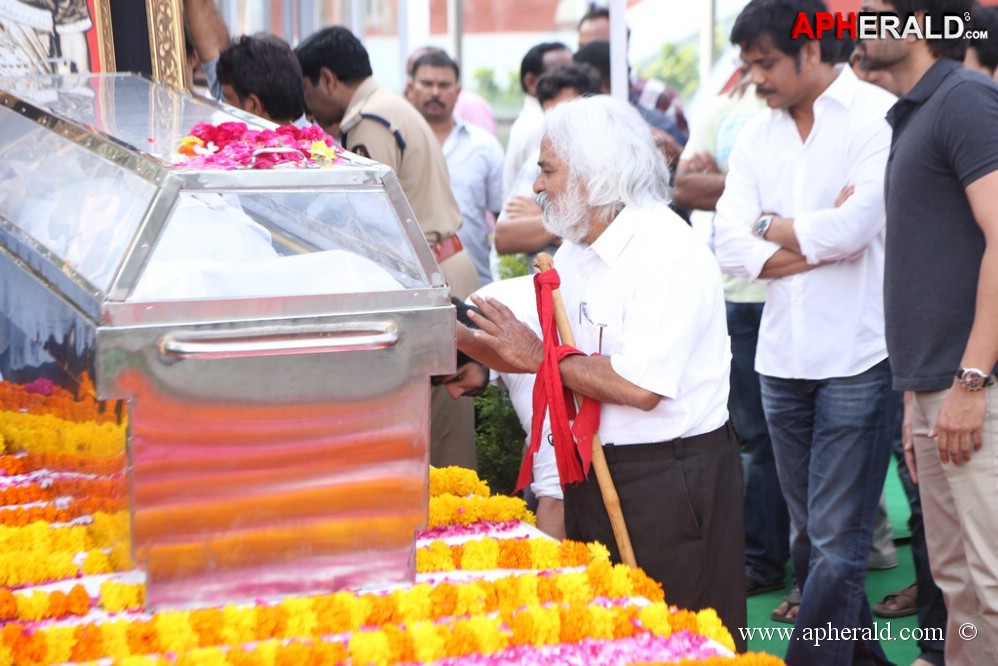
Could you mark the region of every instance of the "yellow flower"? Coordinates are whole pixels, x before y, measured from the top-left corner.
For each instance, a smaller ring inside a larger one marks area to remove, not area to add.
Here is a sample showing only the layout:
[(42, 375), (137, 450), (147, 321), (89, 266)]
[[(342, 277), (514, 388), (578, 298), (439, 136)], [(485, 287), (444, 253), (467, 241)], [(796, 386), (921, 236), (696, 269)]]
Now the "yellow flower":
[(607, 596), (614, 598), (623, 598), (632, 596), (634, 592), (633, 583), (630, 574), (630, 568), (622, 564), (614, 565), (609, 575)]
[(116, 666), (160, 666), (171, 662), (159, 657), (147, 655), (133, 655), (119, 660), (116, 662)]
[(446, 656), (446, 642), (443, 632), (447, 629), (437, 626), (432, 622), (419, 621), (408, 625), (408, 629), (412, 636), (416, 658), (419, 662), (428, 663), (437, 661)]
[(40, 620), (44, 618), (48, 609), (49, 603), (49, 595), (41, 592), (34, 592), (29, 594), (25, 593), (15, 595), (17, 606), (17, 618), (21, 620), (32, 621)]
[(557, 585), (562, 597), (563, 603), (576, 604), (587, 604), (592, 598), (592, 593), (588, 577), (584, 572), (559, 574), (557, 581)]
[(382, 631), (359, 631), (350, 636), (348, 647), (348, 652), (353, 663), (375, 666), (388, 666), (392, 660), (392, 651), (388, 638)]
[(75, 627), (71, 626), (54, 626), (46, 629), (44, 633), (46, 648), (46, 659), (52, 663), (59, 663), (71, 661), (72, 648), (74, 644), (74, 637)]
[(478, 645), (478, 651), (483, 654), (493, 654), (506, 648), (509, 644), (508, 636), (503, 632), (492, 618), (481, 616), (476, 616), (471, 618), (467, 622), (467, 627), (471, 633), (475, 635)]
[(725, 627), (714, 609), (708, 608), (697, 612), (696, 616), (698, 633), (712, 639), (731, 650), (735, 651), (735, 645), (732, 637), (730, 633)]
[(138, 610), (144, 606), (144, 586), (139, 584), (123, 583), (112, 580), (106, 580), (101, 585), (99, 599), (99, 606), (109, 612), (120, 612), (126, 610)]
[(309, 149), (311, 159), (318, 161), (328, 160), (332, 162), (336, 160), (338, 157), (335, 147), (327, 146), (324, 141), (317, 140), (312, 143)]
[(132, 560), (130, 540), (124, 539), (112, 545), (109, 559), (111, 566), (114, 571), (124, 571), (133, 568), (134, 564)]
[(276, 660), (276, 656), (280, 646), (278, 640), (274, 639), (269, 639), (258, 643), (253, 650), (252, 653), (260, 666), (273, 666)]
[(198, 648), (179, 657), (176, 662), (176, 666), (227, 666), (226, 651), (217, 647), (209, 647), (207, 648)]
[(469, 584), (456, 586), (457, 596), (454, 614), (459, 616), (468, 615), (475, 615), (485, 612), (485, 604), (484, 595), (478, 586)]
[(430, 594), (431, 586), (424, 584), (418, 584), (409, 589), (394, 592), (395, 602), (399, 619), (406, 624), (427, 619), (432, 617), (433, 611)]
[(489, 538), (469, 541), (463, 544), (463, 551), (461, 559), (460, 568), (467, 571), (483, 571), (497, 568), (499, 556), (499, 545), (497, 540)]
[(610, 558), (610, 553), (606, 546), (599, 542), (590, 542), (586, 544), (594, 561), (604, 561), (609, 562)]
[(547, 569), (562, 567), (560, 546), (559, 542), (550, 539), (542, 538), (529, 539), (533, 569)]
[(108, 556), (102, 550), (90, 550), (83, 563), (82, 568), (85, 575), (98, 575), (110, 573), (112, 570)]
[(513, 640), (514, 644), (537, 645), (558, 644), (560, 635), (560, 616), (558, 607), (552, 606), (550, 607), (529, 607), (514, 614), (511, 623), (511, 628), (513, 632)]
[(670, 612), (667, 606), (663, 603), (654, 603), (640, 609), (638, 613), (638, 618), (641, 623), (647, 630), (660, 637), (667, 637), (671, 635), (672, 631), (671, 625), (669, 621)]
[(473, 495), (488, 497), (490, 492), (487, 482), (479, 479), (475, 471), (455, 466), (430, 469), (430, 496), (435, 497), (447, 494), (462, 497)]
[(154, 615), (152, 621), (158, 635), (160, 643), (167, 652), (182, 653), (195, 649), (199, 646), (199, 639), (190, 622), (190, 615), (188, 611), (160, 611)]
[(221, 634), (225, 643), (229, 645), (241, 645), (256, 640), (256, 607), (238, 607), (229, 605), (222, 608), (222, 625)]
[(592, 605), (588, 607), (590, 623), (588, 636), (593, 639), (611, 639), (615, 637), (614, 633), (615, 621), (615, 613), (610, 609), (599, 606)]
[(123, 659), (131, 655), (128, 640), (128, 629), (131, 623), (126, 620), (119, 620), (99, 624), (103, 639), (104, 652), (107, 656), (116, 659)]
[(287, 613), (287, 624), (286, 633), (288, 637), (309, 638), (316, 634), (317, 619), (313, 606), (312, 598), (296, 597), (290, 597), (282, 600), (281, 605)]
[(425, 547), (418, 548), (416, 554), (416, 568), (418, 573), (439, 572), (453, 571), (456, 568), (453, 559), (451, 548), (442, 540), (435, 540)]
[(180, 154), (190, 157), (194, 157), (198, 154), (195, 151), (195, 146), (203, 148), (205, 144), (203, 140), (193, 135), (188, 135), (181, 140), (178, 150)]

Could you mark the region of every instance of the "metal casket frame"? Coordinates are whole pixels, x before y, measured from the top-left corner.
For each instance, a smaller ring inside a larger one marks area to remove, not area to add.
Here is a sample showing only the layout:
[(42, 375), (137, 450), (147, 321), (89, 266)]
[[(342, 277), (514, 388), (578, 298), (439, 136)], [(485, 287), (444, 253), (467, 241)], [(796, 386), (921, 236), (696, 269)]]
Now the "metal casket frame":
[[(114, 230), (132, 223), (124, 239), (107, 246), (121, 260), (105, 272), (107, 280), (90, 279), (31, 232), (20, 199), (0, 193), (0, 371), (7, 380), (26, 382), (43, 375), (69, 385), (90, 372), (100, 398), (129, 400), (128, 449), (134, 558), (146, 572), (149, 608), (227, 602), (273, 594), (299, 593), (414, 580), (414, 531), (427, 523), (429, 376), (454, 369), (454, 317), (447, 288), (394, 175), (387, 167), (359, 158), (337, 168), (255, 171), (185, 171), (170, 167), (170, 152), (196, 120), (261, 120), (130, 74), (0, 82), (0, 151), (12, 156), (46, 141), (60, 157), (49, 170), (71, 161), (135, 184), (117, 189), (142, 214), (133, 221), (114, 219)], [(181, 197), (197, 192), (239, 196), (263, 205), (286, 195), (317, 201), (347, 192), (358, 201), (389, 200), (402, 242), (390, 247), (335, 231), (347, 247), (403, 274), (405, 289), (150, 301), (129, 300)], [(55, 173), (52, 189), (65, 187)], [(40, 187), (28, 184), (29, 199)]]

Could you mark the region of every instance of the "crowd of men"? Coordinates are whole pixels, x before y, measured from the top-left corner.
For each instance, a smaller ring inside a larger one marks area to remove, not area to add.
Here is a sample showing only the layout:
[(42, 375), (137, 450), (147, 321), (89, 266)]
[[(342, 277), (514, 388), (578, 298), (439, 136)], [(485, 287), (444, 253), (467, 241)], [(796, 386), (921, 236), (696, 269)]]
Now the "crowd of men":
[[(957, 11), (994, 38), (886, 37), (847, 43), (828, 32), (818, 38), (790, 37), (798, 12), (824, 12), (822, 0), (750, 0), (729, 34), (742, 57), (741, 78), (689, 120), (674, 89), (630, 71), (628, 100), (609, 97), (609, 13), (595, 8), (579, 19), (577, 52), (561, 42), (541, 42), (524, 54), (519, 78), (526, 99), (503, 149), (488, 102), (461, 87), (461, 66), (442, 49), (425, 47), (410, 55), (403, 95), (377, 84), (364, 43), (342, 26), (326, 27), (293, 48), (269, 34), (230, 38), (211, 0), (184, 0), (193, 58), (204, 66), (212, 95), (276, 123), (317, 122), (347, 149), (393, 167), (429, 245), (451, 287), (457, 312), (457, 371), (433, 382), (430, 463), (475, 467), (473, 398), (491, 382), (506, 386), (530, 441), (525, 469), (543, 530), (555, 536), (602, 541), (619, 560), (625, 551), (586, 451), (597, 433), (605, 460), (638, 565), (664, 585), (669, 602), (693, 609), (714, 607), (743, 651), (747, 595), (785, 588), (788, 558), (793, 588), (772, 618), (795, 625), (785, 658), (790, 665), (890, 664), (873, 630), (873, 616), (919, 615), (919, 666), (998, 664), (998, 243), (998, 14), (969, 0), (863, 0), (863, 10), (924, 17)], [(898, 456), (911, 507), (916, 583), (870, 608), (864, 586), (891, 453)], [(494, 254), (554, 252), (560, 283), (544, 277), (493, 281)], [(542, 294), (558, 285), (575, 343), (551, 345), (552, 313)], [(688, 210), (708, 216), (709, 244), (688, 224)], [(561, 420), (576, 412), (561, 387), (583, 399), (571, 432)], [(566, 483), (567, 456), (579, 456), (580, 477)], [(816, 627), (834, 631), (827, 641), (801, 640)]]

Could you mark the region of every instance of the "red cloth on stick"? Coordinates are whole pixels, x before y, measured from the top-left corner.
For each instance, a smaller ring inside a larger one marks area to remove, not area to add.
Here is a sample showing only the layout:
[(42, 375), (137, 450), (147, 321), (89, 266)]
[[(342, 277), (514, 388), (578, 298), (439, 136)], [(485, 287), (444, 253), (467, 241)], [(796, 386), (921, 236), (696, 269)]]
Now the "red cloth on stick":
[[(533, 392), (533, 410), (530, 443), (521, 467), (516, 490), (526, 487), (532, 476), (533, 459), (541, 444), (544, 418), (549, 411), (552, 438), (560, 480), (563, 486), (584, 481), (591, 465), (593, 436), (599, 428), (600, 405), (598, 401), (584, 398), (577, 417), (573, 394), (563, 386), (558, 365), (564, 357), (584, 353), (570, 345), (561, 345), (554, 314), (553, 291), (560, 286), (560, 277), (555, 269), (534, 275), (538, 312), (544, 348), (544, 358), (537, 372)], [(569, 419), (575, 419), (574, 425), (570, 428)]]

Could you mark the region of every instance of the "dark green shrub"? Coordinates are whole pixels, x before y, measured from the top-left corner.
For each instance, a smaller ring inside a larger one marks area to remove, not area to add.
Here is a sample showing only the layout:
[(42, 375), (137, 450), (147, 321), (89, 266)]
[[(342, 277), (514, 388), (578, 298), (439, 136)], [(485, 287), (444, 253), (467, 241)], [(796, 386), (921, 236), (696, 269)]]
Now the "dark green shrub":
[(519, 471), (525, 437), (514, 409), (505, 390), (490, 386), (486, 392), (475, 400), (476, 426), (476, 445), (478, 461), (478, 473), (480, 478), (487, 481), (493, 494), (511, 494), (516, 482)]

